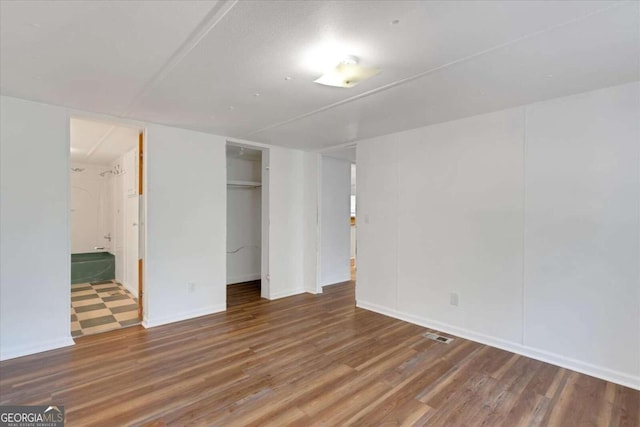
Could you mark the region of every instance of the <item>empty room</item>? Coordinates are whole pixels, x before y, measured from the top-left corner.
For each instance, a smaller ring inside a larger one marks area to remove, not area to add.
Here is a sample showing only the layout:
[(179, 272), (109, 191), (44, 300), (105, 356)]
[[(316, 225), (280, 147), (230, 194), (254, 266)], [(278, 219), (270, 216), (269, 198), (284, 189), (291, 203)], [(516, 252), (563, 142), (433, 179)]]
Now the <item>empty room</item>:
[(477, 426), (640, 426), (640, 2), (634, 0), (536, 1), (235, 0), (25, 1), (0, 0), (0, 426)]

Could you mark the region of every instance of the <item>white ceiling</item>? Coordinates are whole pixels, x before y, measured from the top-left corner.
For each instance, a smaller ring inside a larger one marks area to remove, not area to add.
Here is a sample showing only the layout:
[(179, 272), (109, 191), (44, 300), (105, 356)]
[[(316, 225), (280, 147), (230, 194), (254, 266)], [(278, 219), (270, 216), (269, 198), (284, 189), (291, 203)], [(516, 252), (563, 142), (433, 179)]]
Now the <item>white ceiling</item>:
[[(294, 1), (76, 1), (0, 2), (0, 91), (4, 94), (91, 111), (291, 147), (314, 149), (565, 95), (640, 80), (640, 3), (635, 1)], [(382, 73), (350, 89), (326, 87), (312, 83), (322, 72), (316, 61), (324, 52), (356, 55), (363, 65), (381, 68)]]
[(139, 129), (125, 126), (119, 124), (78, 118), (71, 118), (70, 129), (70, 138), (71, 158), (72, 162), (109, 165), (119, 157), (138, 146)]
[(338, 148), (326, 150), (322, 152), (323, 155), (334, 158), (339, 159), (346, 160), (352, 163), (356, 163), (356, 150), (355, 146), (352, 146), (344, 148)]

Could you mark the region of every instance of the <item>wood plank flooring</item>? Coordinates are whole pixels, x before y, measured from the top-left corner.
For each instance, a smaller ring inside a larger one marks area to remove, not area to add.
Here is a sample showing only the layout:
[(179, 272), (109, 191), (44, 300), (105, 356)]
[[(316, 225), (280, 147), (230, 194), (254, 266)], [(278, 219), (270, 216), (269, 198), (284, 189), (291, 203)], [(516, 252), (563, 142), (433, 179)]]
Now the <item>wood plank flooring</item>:
[(354, 307), (354, 285), (350, 282), (326, 288), (324, 295), (299, 295), (270, 302), (255, 298), (248, 300), (246, 288), (236, 287), (241, 304), (230, 303), (227, 312), (146, 330), (138, 326), (77, 339), (75, 346), (0, 363), (0, 404), (64, 404), (68, 426), (169, 425), (245, 426), (254, 425), (346, 426), (415, 425), (442, 426), (640, 426), (640, 392), (514, 354), (458, 338), (448, 345), (423, 338), (424, 328)]
[(227, 307), (229, 308), (261, 300), (260, 291), (261, 293), (261, 283), (260, 279), (255, 281), (252, 281), (227, 285)]

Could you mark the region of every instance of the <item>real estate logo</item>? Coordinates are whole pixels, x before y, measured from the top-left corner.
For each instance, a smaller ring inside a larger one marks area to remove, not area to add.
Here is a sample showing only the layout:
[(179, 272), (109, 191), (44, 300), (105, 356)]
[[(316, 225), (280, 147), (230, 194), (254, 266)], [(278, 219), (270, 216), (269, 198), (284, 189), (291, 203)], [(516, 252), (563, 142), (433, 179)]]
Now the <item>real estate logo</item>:
[(52, 406), (40, 405), (38, 406), (0, 406), (0, 427), (64, 427), (64, 406)]

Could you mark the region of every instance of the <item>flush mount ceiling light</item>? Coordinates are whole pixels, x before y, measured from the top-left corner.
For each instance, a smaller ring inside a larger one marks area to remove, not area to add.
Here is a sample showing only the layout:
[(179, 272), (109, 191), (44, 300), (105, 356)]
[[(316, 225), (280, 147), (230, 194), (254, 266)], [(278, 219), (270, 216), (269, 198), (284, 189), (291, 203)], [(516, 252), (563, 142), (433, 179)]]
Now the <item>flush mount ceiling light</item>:
[(378, 74), (380, 70), (376, 68), (365, 67), (358, 65), (358, 59), (353, 56), (349, 56), (344, 59), (336, 66), (326, 72), (320, 77), (314, 81), (316, 83), (329, 86), (347, 88), (353, 87), (365, 80)]

